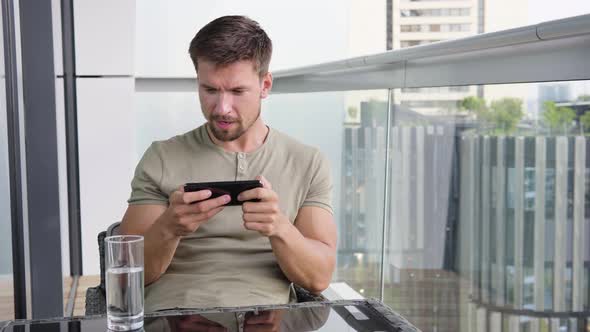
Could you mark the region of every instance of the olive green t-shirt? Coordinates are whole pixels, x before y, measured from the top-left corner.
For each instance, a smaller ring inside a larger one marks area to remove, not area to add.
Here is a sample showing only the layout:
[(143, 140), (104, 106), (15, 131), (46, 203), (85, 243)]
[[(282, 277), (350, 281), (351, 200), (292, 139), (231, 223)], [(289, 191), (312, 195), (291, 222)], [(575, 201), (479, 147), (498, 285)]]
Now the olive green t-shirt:
[[(137, 167), (131, 184), (132, 190), (128, 204), (155, 204), (168, 205), (169, 195), (185, 183), (197, 182), (251, 180), (262, 174), (271, 184), (278, 197), (281, 210), (293, 224), (300, 208), (304, 206), (316, 206), (332, 212), (331, 201), (332, 184), (329, 165), (326, 158), (315, 148), (302, 144), (282, 133), (271, 128), (263, 145), (251, 153), (227, 152), (212, 142), (204, 124), (194, 130), (167, 140), (154, 142), (146, 151)], [(254, 231), (246, 230), (243, 225), (241, 206), (229, 206), (202, 225), (192, 234), (182, 238), (168, 268), (160, 278), (145, 289), (145, 312), (171, 308), (194, 308), (288, 303), (290, 299), (291, 283), (283, 274), (274, 255), (268, 238)]]

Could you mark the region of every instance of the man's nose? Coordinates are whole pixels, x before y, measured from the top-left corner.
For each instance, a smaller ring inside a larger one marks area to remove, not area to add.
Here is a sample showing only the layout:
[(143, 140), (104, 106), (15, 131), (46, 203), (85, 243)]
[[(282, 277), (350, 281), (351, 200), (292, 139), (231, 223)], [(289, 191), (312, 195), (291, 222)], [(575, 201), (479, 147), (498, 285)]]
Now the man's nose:
[(218, 100), (215, 107), (214, 112), (219, 115), (224, 115), (230, 112), (232, 108), (232, 105), (231, 96), (223, 92), (221, 92), (220, 94), (219, 92)]

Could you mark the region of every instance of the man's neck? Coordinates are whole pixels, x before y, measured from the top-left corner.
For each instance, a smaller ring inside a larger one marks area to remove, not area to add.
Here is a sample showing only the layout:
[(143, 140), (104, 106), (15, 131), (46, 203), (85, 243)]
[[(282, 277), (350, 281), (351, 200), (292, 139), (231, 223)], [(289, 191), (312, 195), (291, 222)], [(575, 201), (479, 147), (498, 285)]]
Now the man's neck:
[(269, 132), (269, 129), (260, 118), (245, 132), (245, 133), (236, 140), (227, 142), (218, 140), (211, 132), (208, 123), (206, 127), (207, 132), (213, 143), (221, 147), (226, 151), (231, 152), (244, 152), (246, 153), (254, 151), (264, 144)]

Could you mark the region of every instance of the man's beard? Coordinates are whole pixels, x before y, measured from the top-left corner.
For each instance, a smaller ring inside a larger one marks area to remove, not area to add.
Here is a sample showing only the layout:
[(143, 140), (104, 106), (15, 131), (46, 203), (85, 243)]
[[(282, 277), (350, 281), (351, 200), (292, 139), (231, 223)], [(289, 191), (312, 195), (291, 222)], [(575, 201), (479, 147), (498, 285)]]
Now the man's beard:
[[(260, 116), (261, 111), (259, 107), (258, 113), (255, 119), (245, 127), (243, 123), (240, 119), (229, 119), (222, 116), (214, 117), (210, 117), (208, 126), (213, 136), (218, 140), (224, 142), (228, 142), (233, 141), (237, 139), (243, 135), (248, 129), (250, 129)], [(236, 126), (231, 130), (227, 130), (221, 129), (211, 123), (217, 121), (227, 121), (232, 123), (232, 126)]]

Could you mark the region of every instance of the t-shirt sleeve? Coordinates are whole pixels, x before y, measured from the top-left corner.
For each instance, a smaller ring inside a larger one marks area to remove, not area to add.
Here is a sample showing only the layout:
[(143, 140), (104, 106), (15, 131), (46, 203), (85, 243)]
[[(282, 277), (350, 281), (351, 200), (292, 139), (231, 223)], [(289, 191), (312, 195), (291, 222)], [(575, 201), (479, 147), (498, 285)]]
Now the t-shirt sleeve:
[(134, 177), (131, 183), (131, 195), (127, 202), (130, 204), (168, 204), (168, 195), (162, 191), (161, 186), (163, 171), (163, 161), (158, 151), (156, 143), (152, 143), (146, 151), (137, 166), (135, 172)]
[(333, 214), (332, 201), (332, 192), (333, 188), (330, 164), (328, 160), (318, 151), (317, 151), (313, 161), (313, 165), (311, 171), (312, 176), (310, 186), (302, 206), (315, 206), (323, 208)]

